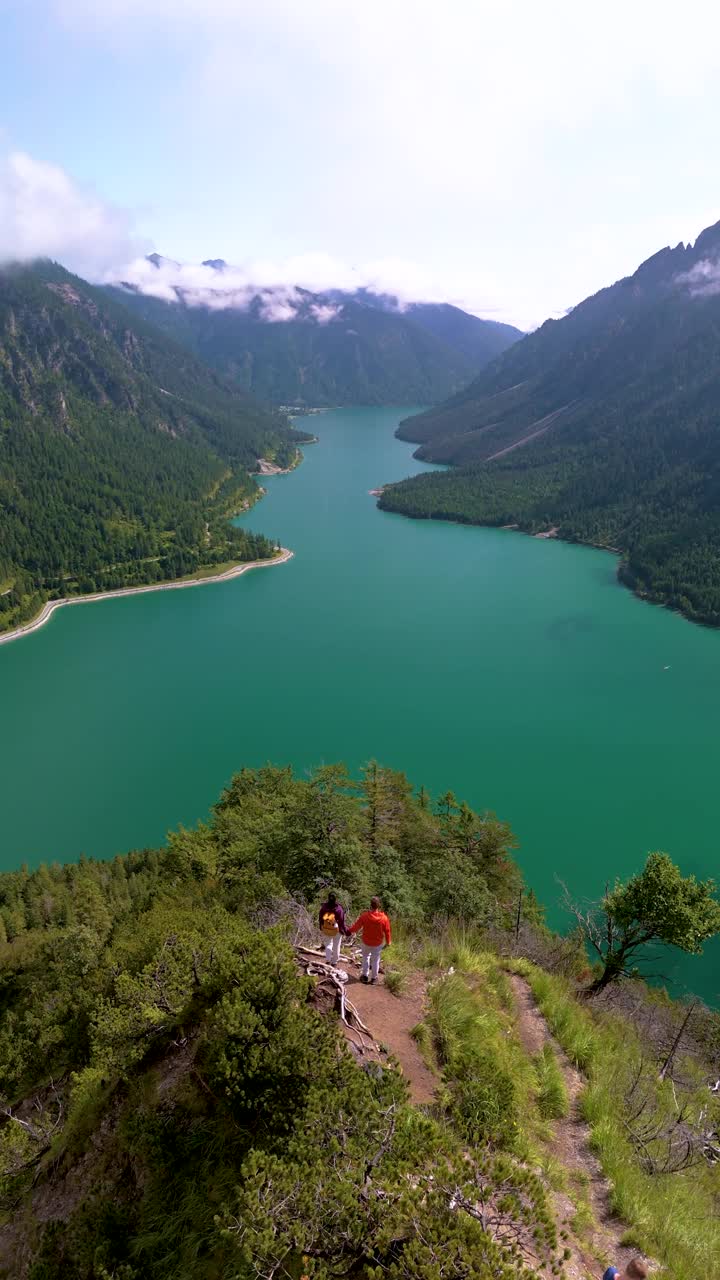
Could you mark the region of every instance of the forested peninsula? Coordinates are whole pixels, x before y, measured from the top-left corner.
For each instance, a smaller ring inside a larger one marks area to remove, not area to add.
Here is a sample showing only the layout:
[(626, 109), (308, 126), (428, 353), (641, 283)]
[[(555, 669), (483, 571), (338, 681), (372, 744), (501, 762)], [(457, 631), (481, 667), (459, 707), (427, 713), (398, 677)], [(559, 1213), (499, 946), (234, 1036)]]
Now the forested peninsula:
[(274, 559), (277, 548), (273, 539), (231, 525), (230, 518), (256, 500), (260, 492), (253, 475), (261, 457), (283, 468), (294, 463), (307, 433), (294, 430), (285, 415), (268, 411), (212, 373), (194, 357), (130, 314), (111, 297), (50, 262), (0, 269), (0, 632), (11, 632), (39, 614), (45, 602), (182, 578), (213, 569), (219, 573), (240, 562)]
[(672, 607), (694, 621), (720, 626), (720, 293), (711, 283), (720, 272), (720, 224), (705, 230), (694, 245), (662, 250), (628, 277), (583, 302), (560, 320), (549, 320), (494, 361), (465, 390), (443, 404), (402, 423), (397, 434), (420, 444), (415, 456), (453, 465), (454, 471), (423, 474), (384, 489), (378, 505), (409, 516), (518, 528), (533, 533), (554, 530), (558, 537), (621, 551), (619, 578), (643, 598)]
[[(697, 1004), (675, 1003), (638, 980), (635, 966), (650, 937), (695, 952), (720, 925), (714, 886), (684, 876), (657, 852), (628, 883), (598, 888), (599, 903), (582, 905), (576, 930), (562, 938), (547, 928), (541, 906), (522, 883), (511, 827), (491, 813), (476, 813), (450, 793), (435, 797), (373, 761), (353, 780), (342, 766), (325, 766), (301, 780), (287, 768), (245, 769), (233, 778), (205, 824), (172, 833), (165, 848), (0, 875), (0, 1274), (16, 1280), (301, 1280), (450, 1280), (530, 1280), (538, 1275), (600, 1275), (606, 1265), (643, 1253), (659, 1280), (716, 1280), (720, 1255), (717, 1193), (719, 1102), (710, 1086), (720, 1072), (720, 1018)], [(351, 920), (379, 893), (394, 929), (379, 986), (362, 986), (352, 943), (344, 941), (339, 970), (327, 965), (318, 932), (318, 906), (332, 886)]]
[(0, 645), (12, 642), (36, 631), (46, 624), (57, 610), (63, 607), (98, 602), (151, 592), (188, 588), (228, 581), (253, 569), (273, 567), (287, 562), (294, 555), (289, 549), (278, 547), (271, 558), (254, 561), (247, 561), (216, 572), (201, 573), (172, 581), (143, 586), (124, 588), (85, 595), (72, 596), (47, 602), (42, 607), (39, 614), (29, 622), (16, 627), (13, 631), (0, 632)]

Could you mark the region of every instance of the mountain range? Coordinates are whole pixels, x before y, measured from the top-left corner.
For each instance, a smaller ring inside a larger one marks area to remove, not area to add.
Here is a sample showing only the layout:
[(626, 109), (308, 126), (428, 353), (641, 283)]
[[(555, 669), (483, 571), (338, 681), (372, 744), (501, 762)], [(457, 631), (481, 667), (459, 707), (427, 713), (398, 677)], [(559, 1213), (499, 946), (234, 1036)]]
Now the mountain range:
[(490, 363), (468, 387), (438, 406), (401, 423), (399, 436), (419, 443), (416, 457), (455, 465), (455, 471), (425, 474), (386, 489), (379, 505), (408, 515), (519, 527), (621, 550), (620, 577), (646, 598), (671, 605), (695, 620), (720, 625), (720, 223), (705, 230), (693, 245), (662, 249), (632, 274), (587, 299), (561, 320), (551, 320)]
[(188, 352), (128, 313), (110, 297), (51, 262), (0, 269), (0, 630), (8, 630), (36, 612), (45, 599), (177, 577), (203, 566), (274, 554), (274, 543), (231, 526), (227, 518), (256, 497), (259, 489), (250, 474), (264, 456), (286, 465), (296, 456), (296, 443), (308, 436), (293, 431), (286, 416), (270, 412), (221, 380)]
[(428, 303), (401, 304), (397, 298), (365, 290), (313, 292), (299, 287), (237, 287), (233, 270), (221, 259), (206, 259), (203, 288), (171, 283), (176, 265), (156, 254), (147, 259), (158, 270), (157, 282), (145, 281), (143, 286), (126, 282), (111, 288), (116, 299), (174, 340), (180, 342), (220, 374), (266, 403), (295, 406), (325, 406), (337, 404), (431, 404), (460, 389), (488, 362), (522, 336), (514, 327), (478, 318), (454, 306)]
[[(619, 550), (621, 579), (646, 598), (670, 605), (695, 620), (720, 626), (720, 227), (717, 223), (692, 244), (662, 249), (633, 273), (514, 343), (516, 332), (446, 305), (399, 302), (395, 297), (375, 293), (246, 287), (242, 297), (227, 296), (232, 270), (219, 258), (203, 264), (215, 288), (200, 297), (181, 291), (160, 299), (130, 288), (95, 288), (48, 261), (0, 270), (0, 631), (33, 614), (45, 598), (180, 576), (205, 566), (272, 552), (272, 544), (229, 526), (227, 517), (258, 494), (250, 473), (261, 456), (291, 464), (301, 439), (284, 414), (263, 408), (242, 388), (248, 384), (278, 405), (427, 400), (472, 366), (478, 375), (442, 403), (403, 422), (397, 434), (418, 444), (417, 456), (453, 467), (386, 487), (379, 505), (412, 516), (511, 526)], [(159, 257), (148, 266), (161, 273), (166, 261)]]

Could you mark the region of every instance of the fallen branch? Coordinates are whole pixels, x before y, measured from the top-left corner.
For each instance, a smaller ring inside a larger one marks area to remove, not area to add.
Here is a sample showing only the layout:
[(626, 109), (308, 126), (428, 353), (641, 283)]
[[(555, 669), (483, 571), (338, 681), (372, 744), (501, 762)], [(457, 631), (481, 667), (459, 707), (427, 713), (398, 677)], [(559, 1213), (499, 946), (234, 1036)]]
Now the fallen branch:
[(295, 949), (298, 962), (308, 976), (319, 978), (319, 985), (327, 985), (335, 992), (335, 1006), (341, 1020), (346, 1027), (361, 1037), (365, 1037), (370, 1043), (370, 1048), (377, 1048), (374, 1036), (361, 1018), (356, 1007), (347, 997), (344, 982), (340, 977), (336, 968), (318, 958), (321, 953), (304, 946), (297, 946)]

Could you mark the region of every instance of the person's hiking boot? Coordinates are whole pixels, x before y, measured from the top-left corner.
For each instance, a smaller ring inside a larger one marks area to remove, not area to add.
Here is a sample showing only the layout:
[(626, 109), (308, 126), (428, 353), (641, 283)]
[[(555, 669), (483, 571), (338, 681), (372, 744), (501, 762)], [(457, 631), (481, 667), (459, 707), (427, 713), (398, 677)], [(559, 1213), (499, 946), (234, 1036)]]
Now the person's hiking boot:
[(370, 979), (370, 984), (372, 985), (376, 985), (378, 980), (376, 979), (378, 978), (374, 978)]
[(369, 980), (367, 976), (365, 975), (361, 975), (360, 980), (362, 983), (367, 984)]

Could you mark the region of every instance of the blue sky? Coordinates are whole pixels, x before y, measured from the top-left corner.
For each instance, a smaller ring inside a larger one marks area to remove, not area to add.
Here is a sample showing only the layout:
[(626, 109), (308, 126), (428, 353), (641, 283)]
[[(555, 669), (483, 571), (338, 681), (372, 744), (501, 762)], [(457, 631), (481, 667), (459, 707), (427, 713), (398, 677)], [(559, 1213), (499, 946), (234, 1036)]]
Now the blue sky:
[(720, 114), (720, 14), (715, 4), (607, 0), (602, 7), (556, 0), (413, 0), (37, 0), (0, 0), (0, 256), (45, 252), (98, 279), (152, 248), (186, 262), (219, 255), (270, 282), (316, 286), (371, 281), (413, 295), (454, 300), (484, 314), (532, 326), (628, 271), (664, 244), (690, 240), (720, 215), (717, 125)]

